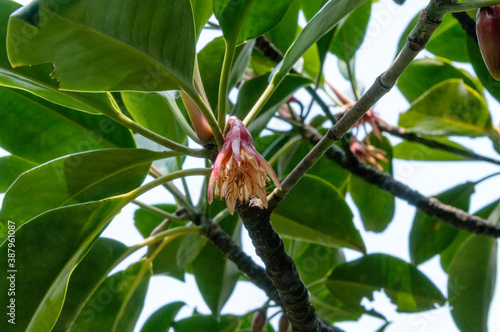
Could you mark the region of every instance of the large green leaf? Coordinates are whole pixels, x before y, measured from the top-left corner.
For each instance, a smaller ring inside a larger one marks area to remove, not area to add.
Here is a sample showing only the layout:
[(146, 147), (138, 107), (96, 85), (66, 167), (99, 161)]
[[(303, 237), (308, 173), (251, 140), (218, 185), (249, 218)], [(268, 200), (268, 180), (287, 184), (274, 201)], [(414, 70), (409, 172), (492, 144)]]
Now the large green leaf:
[[(440, 253), (450, 245), (459, 232), (459, 229), (442, 221), (438, 218), (432, 217), (423, 212), (418, 210), (415, 216), (410, 233), (410, 255), (412, 262), (418, 265)], [(475, 183), (471, 182), (468, 182), (454, 187), (446, 191), (435, 196), (439, 200), (444, 203), (456, 207), (465, 211), (469, 211), (470, 198), (475, 190)]]
[(194, 315), (191, 317), (182, 319), (173, 323), (174, 331), (177, 332), (212, 332), (216, 331), (221, 332), (231, 332), (236, 331), (239, 325), (240, 317), (232, 315), (224, 315), (219, 318), (215, 316), (208, 316)]
[(115, 240), (106, 238), (99, 238), (82, 261), (75, 269), (71, 276), (63, 308), (55, 326), (52, 330), (54, 332), (64, 332), (69, 330), (75, 319), (77, 317), (92, 294), (106, 278), (111, 271), (120, 261), (127, 248), (124, 244)]
[[(450, 264), (454, 256), (458, 249), (471, 234), (470, 232), (464, 230), (460, 230), (460, 231), (451, 244), (444, 250), (440, 254), (440, 260), (441, 266), (446, 273), (448, 273)], [(484, 219), (489, 219), (493, 223), (498, 223), (499, 217), (494, 215), (494, 211), (500, 209), (500, 200), (496, 200), (482, 208), (473, 214)]]
[(20, 174), (38, 165), (37, 163), (33, 163), (17, 157), (15, 156), (6, 156), (0, 158), (0, 193), (6, 191), (16, 179)]
[[(275, 92), (262, 108), (259, 116), (247, 127), (253, 136), (257, 136), (265, 127), (274, 115), (278, 108), (280, 106), (290, 98), (296, 90), (313, 82), (312, 81), (299, 75), (288, 75), (283, 81), (283, 83), (277, 88)], [(232, 114), (241, 119), (245, 118), (252, 107), (269, 84), (269, 75), (263, 75), (245, 82), (241, 88), (238, 95), (238, 99)]]
[(345, 257), (342, 249), (333, 248), (301, 241), (285, 239), (284, 241), (287, 252), (295, 262), (300, 274), (301, 278), (306, 285), (325, 277), (335, 266), (345, 262)]
[[(140, 186), (147, 174), (152, 161), (163, 158), (165, 154), (146, 150), (136, 149), (113, 149), (111, 150), (100, 150), (76, 154), (60, 158), (37, 167), (21, 175), (5, 194), (4, 203), (0, 212), (0, 239), (4, 239), (7, 233), (6, 227), (8, 220), (15, 221), (18, 227), (28, 220), (45, 211), (55, 208), (78, 203), (97, 200), (126, 193)], [(33, 194), (38, 198), (33, 200)]]
[(156, 91), (182, 88), (193, 91), (193, 76), (195, 56), (195, 27), (190, 0), (163, 1), (157, 0), (142, 2), (127, 0), (118, 2), (109, 0), (91, 0), (79, 1), (73, 0), (53, 5), (46, 1), (36, 1), (15, 12), (9, 21), (7, 47), (10, 61), (15, 66), (53, 63), (57, 70), (51, 75), (60, 81), (62, 89), (84, 91), (113, 91), (122, 90), (145, 91)]
[(500, 101), (500, 83), (492, 77), (487, 68), (485, 64), (478, 45), (476, 41), (469, 37), (467, 37), (467, 47), (469, 59), (472, 66), (478, 78), (491, 95), (499, 101)]
[(299, 34), (295, 41), (290, 47), (286, 53), (282, 62), (273, 76), (272, 80), (275, 84), (279, 84), (285, 77), (295, 64), (309, 48), (313, 45), (325, 34), (329, 31), (346, 15), (368, 0), (330, 0), (307, 24)]
[[(153, 273), (167, 275), (178, 279), (184, 281), (184, 272), (187, 266), (199, 253), (205, 244), (206, 240), (198, 235), (192, 234), (187, 234), (179, 236), (172, 240), (158, 253), (153, 262)], [(134, 213), (134, 224), (144, 238), (147, 238), (152, 232), (165, 218), (151, 213), (151, 212), (141, 208)], [(154, 205), (154, 207), (173, 214), (179, 208), (175, 205), (161, 204), (159, 205)], [(179, 222), (172, 222), (171, 227), (180, 227), (185, 225)], [(188, 246), (190, 250), (183, 249)]]
[(399, 126), (406, 128), (410, 131), (426, 135), (448, 136), (454, 135), (474, 137), (485, 135), (490, 132), (492, 127), (490, 114), (484, 98), (471, 88), (458, 79), (450, 79), (435, 85), (419, 98), (414, 101), (408, 111), (400, 115), (399, 120)]
[(308, 288), (310, 293), (309, 298), (316, 311), (319, 316), (330, 321), (336, 322), (341, 321), (357, 321), (362, 315), (367, 313), (364, 307), (358, 304), (356, 305), (351, 305), (351, 303), (347, 303), (331, 293), (327, 286), (326, 287), (327, 282), (317, 283)]
[(263, 0), (213, 0), (214, 9), (214, 13), (218, 20), (224, 35), (224, 38), (232, 43), (236, 42), (239, 44), (259, 36), (274, 28), (282, 19), (291, 4), (292, 0), (277, 0), (273, 1)]
[(494, 238), (471, 234), (460, 246), (453, 257), (449, 267), (448, 292), (449, 302), (453, 309), (451, 313), (456, 324), (462, 332), (473, 332), (488, 331), (488, 318), (492, 299), (494, 294), (497, 271), (497, 240)]
[(287, 12), (279, 24), (267, 34), (270, 42), (283, 53), (288, 49), (295, 39), (298, 28), (298, 22), (300, 7), (301, 0), (293, 0)]
[(179, 311), (186, 303), (180, 302), (172, 302), (162, 307), (153, 313), (144, 324), (142, 328), (141, 327), (141, 332), (147, 332), (168, 331), (172, 325), (174, 321), (175, 317)]
[[(459, 161), (470, 160), (471, 158), (442, 150), (428, 147), (421, 144), (409, 141), (403, 141), (394, 147), (393, 152), (394, 158), (406, 160), (429, 161)], [(463, 151), (472, 152), (471, 150), (466, 148), (463, 146), (444, 137), (422, 137), (445, 145), (451, 147), (463, 150)]]
[(331, 247), (345, 247), (364, 252), (365, 248), (362, 238), (352, 222), (353, 214), (342, 196), (337, 189), (327, 182), (315, 176), (305, 175), (281, 204), (276, 208), (271, 216), (271, 220), (276, 231), (283, 237), (296, 239)]
[[(325, 155), (318, 160), (308, 172), (309, 175), (313, 175), (329, 182), (344, 195), (349, 181), (349, 172), (347, 171), (336, 163), (331, 161)], [(296, 166), (307, 154), (313, 146), (303, 141), (293, 147), (279, 159), (277, 167), (278, 177), (283, 178), (291, 172)]]
[(207, 22), (213, 14), (213, 10), (212, 1), (200, 0), (190, 0), (193, 8), (194, 19), (196, 28), (196, 35), (198, 39), (201, 32)]
[[(125, 106), (132, 117), (135, 121), (144, 127), (164, 137), (181, 144), (187, 145), (187, 135), (178, 121), (184, 121), (184, 125), (191, 128), (185, 119), (172, 96), (161, 94), (123, 92), (121, 95)], [(163, 173), (170, 173), (179, 170), (186, 157), (178, 157), (154, 162), (154, 165)], [(138, 146), (148, 148), (155, 151), (164, 151), (166, 147), (140, 136), (136, 138)]]
[(449, 79), (462, 79), (465, 84), (475, 89), (478, 93), (482, 94), (482, 88), (472, 76), (464, 70), (458, 68), (452, 65), (451, 62), (445, 59), (435, 58), (415, 59), (397, 81), (397, 86), (401, 92), (410, 103), (419, 97), (435, 85)]
[(331, 293), (352, 306), (359, 305), (363, 298), (373, 299), (373, 292), (383, 289), (386, 294), (397, 307), (397, 312), (416, 312), (434, 309), (435, 304), (444, 305), (445, 299), (441, 293), (433, 283), (413, 265), (398, 258), (382, 254), (370, 254), (354, 261), (337, 266), (328, 278), (326, 284)]
[[(15, 274), (16, 284), (15, 294), (16, 307), (23, 310), (16, 310), (16, 329), (20, 331), (50, 331), (56, 322), (62, 308), (69, 277), (77, 264), (81, 261), (104, 228), (126, 203), (127, 199), (124, 195), (113, 198), (89, 203), (79, 204), (51, 210), (36, 217), (18, 228), (15, 233), (15, 237), (11, 237), (0, 246), (0, 265), (20, 272)], [(15, 262), (8, 262), (8, 247), (10, 243), (15, 243)], [(0, 323), (0, 330), (9, 332), (11, 325), (4, 318)], [(9, 289), (9, 279), (1, 278), (0, 283), (1, 289), (5, 290)], [(9, 298), (3, 295), (0, 301), (4, 309), (8, 304)], [(8, 230), (14, 230), (16, 226), (15, 221), (10, 221)], [(37, 273), (28, 273), (35, 270)]]
[(80, 314), (77, 318), (69, 331), (75, 332), (82, 331), (93, 331), (130, 332), (134, 331), (137, 320), (143, 308), (145, 298), (152, 272), (151, 267), (151, 262), (146, 259), (143, 259), (131, 265), (125, 270), (116, 273), (108, 277), (95, 291), (85, 304)]
[[(214, 39), (203, 48), (198, 54), (198, 62), (202, 79), (207, 97), (213, 110), (217, 108), (218, 98), (220, 79), (224, 56), (225, 48), (225, 43), (222, 37)], [(246, 43), (236, 48), (230, 75), (228, 87), (229, 91), (237, 84), (248, 65), (254, 44), (253, 40)]]
[(468, 62), (469, 60), (467, 53), (466, 38), (466, 34), (464, 30), (460, 25), (459, 21), (451, 15), (445, 15), (439, 27), (433, 34), (426, 48), (426, 50), (434, 54), (448, 59), (452, 61), (463, 62)]
[[(385, 230), (394, 217), (395, 207), (395, 197), (390, 193), (381, 189), (377, 186), (370, 184), (358, 177), (352, 175), (350, 185), (350, 193), (359, 211), (366, 230), (376, 232), (381, 232)], [(389, 162), (379, 161), (380, 165), (383, 167), (383, 171), (392, 174), (393, 170), (392, 163), (392, 147), (389, 141), (384, 135), (381, 141), (372, 133), (368, 137), (374, 146), (386, 152), (385, 156)]]
[[(209, 241), (203, 249), (192, 263), (192, 270), (196, 280), (199, 289), (207, 305), (210, 309), (213, 315), (218, 316), (223, 307), (231, 295), (241, 273), (236, 265), (221, 253), (219, 249)], [(228, 216), (222, 220), (219, 224), (222, 229), (231, 236), (236, 243), (241, 244), (241, 231), (242, 223), (238, 220), (237, 216)]]
[[(52, 102), (71, 108), (77, 109), (92, 113), (98, 113), (106, 109), (112, 109), (111, 102), (105, 94), (76, 93), (59, 90), (59, 83), (54, 79), (50, 78), (50, 74), (54, 71), (54, 66), (50, 64), (45, 64), (27, 67), (13, 68), (8, 59), (6, 45), (5, 43), (0, 43), (0, 85), (26, 90)], [(10, 14), (21, 6), (17, 3), (9, 0), (0, 1), (0, 25), (2, 28), (0, 31), (0, 40), (5, 41), (7, 30), (3, 28), (8, 26), (7, 25)]]
[(119, 147), (124, 148), (135, 147), (135, 143), (129, 130), (103, 116), (84, 113), (53, 104), (24, 91), (0, 87), (0, 119), (0, 146), (15, 156), (25, 160), (39, 164), (72, 153), (98, 149), (115, 148)]
[(335, 34), (330, 50), (334, 54), (340, 59), (347, 62), (351, 60), (363, 42), (370, 17), (372, 1), (367, 1), (349, 14), (344, 21), (340, 24)]

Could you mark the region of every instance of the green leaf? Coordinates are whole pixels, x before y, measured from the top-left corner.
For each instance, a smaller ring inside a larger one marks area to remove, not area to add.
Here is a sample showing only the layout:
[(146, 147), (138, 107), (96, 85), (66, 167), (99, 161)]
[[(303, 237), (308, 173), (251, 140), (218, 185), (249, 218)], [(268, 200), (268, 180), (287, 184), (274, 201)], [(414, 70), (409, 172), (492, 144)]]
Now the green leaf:
[[(23, 331), (50, 331), (54, 325), (61, 311), (69, 278), (76, 265), (80, 262), (109, 222), (121, 209), (127, 202), (126, 197), (120, 196), (100, 201), (69, 206), (48, 211), (34, 218), (17, 229), (15, 233), (15, 237), (11, 237), (0, 246), (0, 265), (6, 267), (8, 262), (8, 249), (9, 243), (15, 243), (16, 257), (15, 265), (10, 267), (18, 271), (36, 271), (36, 273), (16, 273), (16, 308), (23, 308), (16, 311), (16, 329)], [(0, 323), (0, 330), (9, 331), (12, 325), (4, 318)], [(9, 286), (8, 278), (1, 278), (0, 283), (1, 289), (7, 290)], [(9, 298), (4, 295), (1, 299), (1, 305), (5, 308), (8, 304)], [(9, 231), (16, 229), (16, 220), (9, 222)]]
[[(311, 83), (311, 80), (298, 75), (288, 75), (284, 80), (282, 84), (277, 88), (275, 93), (271, 97), (265, 104), (261, 110), (259, 116), (250, 124), (248, 128), (252, 135), (256, 136), (264, 129), (279, 107), (291, 97), (296, 90)], [(269, 75), (265, 75), (257, 77), (245, 82), (241, 88), (238, 95), (238, 99), (232, 114), (240, 119), (244, 118), (269, 84)]]
[(284, 241), (287, 252), (293, 259), (299, 271), (301, 278), (306, 285), (325, 277), (335, 266), (345, 262), (345, 257), (342, 249), (334, 248), (296, 240), (285, 239)]
[[(75, 93), (59, 90), (59, 83), (55, 80), (49, 77), (54, 70), (54, 66), (50, 64), (44, 64), (35, 66), (18, 68), (12, 68), (7, 55), (6, 43), (0, 44), (0, 85), (25, 90), (52, 102), (71, 108), (93, 113), (98, 113), (105, 109), (111, 109), (112, 105), (106, 94)], [(17, 3), (9, 0), (5, 0), (0, 3), (0, 26), (5, 27), (7, 26), (10, 14), (21, 6)], [(7, 29), (0, 29), (0, 40), (6, 41)]]
[(368, 0), (330, 0), (318, 13), (316, 16), (311, 19), (299, 34), (295, 41), (288, 50), (285, 55), (283, 60), (274, 74), (272, 80), (275, 84), (279, 84), (285, 77), (295, 64), (309, 48), (313, 45), (325, 34), (330, 30), (346, 15)]
[(116, 273), (108, 277), (93, 294), (88, 300), (69, 331), (95, 331), (130, 332), (134, 331), (135, 326), (143, 307), (146, 294), (152, 273), (150, 260), (142, 259), (131, 265), (125, 270)]
[[(322, 156), (313, 166), (308, 172), (309, 175), (313, 175), (327, 181), (340, 191), (344, 197), (344, 192), (347, 186), (350, 173), (336, 163), (330, 160), (326, 156)], [(284, 154), (279, 160), (277, 168), (279, 178), (283, 178), (291, 172), (295, 167), (307, 154), (311, 150), (312, 146), (305, 142), (301, 142), (295, 145), (295, 147), (289, 150), (289, 152)]]
[[(431, 217), (423, 212), (418, 210), (415, 216), (410, 233), (410, 255), (412, 262), (418, 265), (440, 253), (450, 245), (459, 232), (459, 229), (441, 221), (437, 218)], [(437, 195), (434, 197), (443, 203), (453, 206), (465, 211), (469, 211), (470, 198), (475, 190), (475, 183), (471, 182), (466, 182)]]
[[(203, 249), (192, 263), (192, 270), (196, 280), (197, 285), (207, 305), (214, 316), (218, 316), (223, 307), (231, 295), (240, 276), (240, 272), (236, 264), (226, 258), (214, 244), (208, 242)], [(242, 223), (238, 220), (237, 216), (228, 216), (219, 223), (220, 227), (235, 240), (236, 243), (241, 244), (241, 231)]]
[(52, 332), (63, 332), (68, 331), (85, 304), (96, 289), (104, 280), (111, 271), (120, 261), (127, 248), (124, 244), (115, 240), (106, 238), (99, 238), (82, 261), (75, 269), (71, 276), (62, 311)]
[(2, 103), (0, 107), (0, 146), (15, 156), (30, 162), (40, 164), (64, 155), (79, 152), (99, 149), (116, 148), (130, 148), (135, 147), (135, 143), (129, 130), (111, 120), (105, 116), (88, 114), (63, 107), (46, 101), (24, 91), (0, 87), (0, 99)]
[(440, 58), (427, 58), (414, 60), (397, 81), (397, 86), (406, 99), (411, 103), (435, 85), (449, 79), (462, 79), (466, 85), (470, 86), (480, 94), (482, 94), (482, 88), (471, 75), (464, 70), (458, 68), (452, 65), (450, 61)]
[(436, 85), (419, 98), (414, 101), (408, 111), (400, 115), (399, 120), (399, 126), (406, 128), (410, 131), (425, 135), (448, 136), (453, 135), (475, 137), (487, 134), (492, 129), (491, 119), (487, 104), (481, 95), (458, 79), (450, 79)]
[(453, 307), (451, 314), (458, 328), (463, 332), (476, 331), (488, 331), (488, 319), (490, 307), (494, 292), (496, 280), (497, 260), (497, 240), (493, 238), (472, 234), (459, 246), (449, 266), (448, 293), (450, 306)]
[[(187, 266), (199, 253), (205, 244), (206, 240), (197, 235), (191, 234), (187, 234), (179, 236), (172, 240), (158, 253), (153, 262), (153, 274), (164, 274), (178, 279), (184, 282), (184, 273)], [(135, 211), (134, 216), (134, 224), (144, 238), (147, 238), (152, 232), (164, 219), (164, 218), (154, 214), (141, 208)], [(173, 214), (179, 208), (175, 205), (166, 204), (154, 205), (153, 206)], [(185, 224), (178, 222), (173, 222), (171, 228), (184, 226)], [(186, 250), (185, 247), (189, 247), (190, 250)]]
[(327, 1), (328, 0), (301, 0), (301, 5), (303, 13), (307, 21), (310, 21), (313, 16), (320, 10)]
[[(202, 79), (207, 97), (213, 110), (217, 108), (220, 79), (224, 56), (225, 48), (225, 43), (223, 37), (219, 37), (214, 39), (203, 48), (198, 55), (198, 62)], [(246, 43), (236, 48), (230, 75), (229, 80), (228, 92), (237, 84), (248, 65), (255, 41), (249, 41)]]
[(347, 303), (331, 293), (327, 286), (328, 281), (321, 283), (317, 283), (310, 287), (308, 289), (310, 293), (309, 298), (316, 311), (317, 315), (331, 322), (348, 321), (357, 321), (362, 315), (367, 313), (363, 306), (359, 305), (360, 304), (351, 305), (351, 303)]
[(236, 331), (239, 325), (240, 317), (232, 315), (224, 315), (219, 318), (215, 316), (208, 316), (194, 315), (191, 317), (187, 318), (174, 322), (173, 326), (175, 332), (212, 332), (216, 331), (221, 332), (231, 332)]
[(371, 12), (371, 1), (367, 1), (349, 14), (346, 18), (338, 27), (334, 38), (330, 48), (331, 52), (344, 61), (348, 62), (352, 59), (364, 40)]
[[(459, 234), (455, 238), (453, 242), (443, 251), (440, 254), (440, 262), (443, 269), (448, 274), (450, 264), (453, 257), (458, 249), (463, 243), (471, 234), (470, 232), (464, 230), (460, 230)], [(489, 204), (478, 211), (474, 213), (474, 215), (488, 220), (493, 223), (498, 223), (498, 216), (495, 217), (494, 212), (499, 207), (500, 199)]]
[(449, 59), (450, 61), (465, 62), (470, 62), (467, 53), (466, 34), (460, 25), (459, 21), (455, 19), (452, 15), (445, 15), (439, 27), (433, 34), (426, 48), (426, 50), (437, 56), (443, 57)]
[(363, 297), (373, 300), (373, 292), (383, 289), (386, 294), (397, 307), (397, 312), (416, 312), (434, 309), (434, 304), (445, 305), (445, 298), (433, 283), (413, 265), (398, 258), (382, 254), (370, 254), (354, 261), (337, 266), (328, 278), (326, 284), (331, 293), (352, 306), (359, 305)]
[[(122, 90), (145, 91), (157, 91), (183, 88), (193, 91), (193, 77), (195, 54), (195, 27), (190, 0), (168, 1), (157, 0), (138, 3), (132, 0), (125, 0), (118, 3), (110, 0), (88, 0), (86, 1), (68, 1), (54, 6), (44, 1), (36, 1), (15, 12), (10, 18), (7, 40), (7, 47), (10, 61), (15, 66), (53, 63), (57, 70), (51, 75), (62, 83), (62, 89), (84, 91), (113, 91)], [(21, 38), (27, 35), (37, 37), (29, 38)], [(60, 31), (68, 32), (61, 35)]]
[(211, 1), (201, 0), (191, 0), (191, 4), (193, 9), (194, 19), (196, 27), (196, 35), (198, 39), (203, 28), (213, 14), (213, 7)]
[(345, 247), (364, 252), (365, 248), (362, 238), (352, 222), (353, 218), (352, 212), (342, 196), (337, 189), (327, 182), (314, 176), (305, 175), (274, 211), (271, 216), (271, 220), (276, 231), (283, 237), (305, 241), (331, 247)]
[[(55, 208), (78, 203), (97, 200), (126, 193), (140, 186), (148, 173), (152, 161), (166, 156), (161, 153), (138, 149), (113, 149), (111, 150), (100, 150), (76, 154), (60, 158), (37, 167), (21, 175), (5, 194), (4, 203), (0, 212), (0, 239), (4, 239), (6, 235), (6, 228), (8, 220), (16, 221), (18, 227), (28, 220), (45, 211)], [(37, 199), (33, 201), (33, 194), (37, 194)]]
[(469, 37), (467, 37), (467, 47), (469, 59), (472, 66), (478, 78), (484, 86), (489, 93), (498, 101), (500, 101), (500, 82), (497, 81), (492, 77), (487, 68), (482, 57), (479, 47), (476, 41)]
[(124, 103), (133, 119), (142, 126), (166, 138), (182, 144), (187, 144), (187, 136), (175, 119), (172, 108), (177, 106), (174, 104), (169, 102), (163, 95), (157, 94), (123, 92), (121, 95)]
[[(384, 231), (392, 220), (395, 212), (395, 197), (387, 191), (382, 190), (376, 186), (367, 182), (359, 177), (351, 176), (350, 191), (352, 197), (360, 213), (364, 226), (367, 231), (380, 232)], [(385, 156), (389, 162), (379, 161), (380, 165), (383, 167), (383, 171), (392, 174), (393, 170), (392, 165), (392, 147), (389, 141), (384, 135), (381, 141), (372, 133), (368, 136), (372, 145), (386, 152)]]
[(153, 313), (146, 321), (141, 329), (141, 332), (147, 332), (168, 331), (172, 325), (174, 321), (175, 317), (180, 310), (186, 303), (180, 302), (172, 302), (162, 307)]
[(214, 13), (218, 20), (225, 39), (232, 43), (236, 42), (240, 44), (246, 41), (257, 37), (271, 30), (281, 21), (292, 1), (293, 0), (277, 0), (273, 1), (263, 0), (213, 0)]
[(20, 174), (38, 165), (37, 163), (33, 163), (17, 157), (15, 156), (6, 156), (0, 158), (0, 193), (5, 192), (12, 184)]
[[(133, 120), (148, 129), (164, 137), (181, 144), (187, 145), (187, 135), (177, 120), (182, 115), (174, 100), (162, 94), (123, 92), (121, 95), (124, 103)], [(170, 173), (179, 170), (186, 157), (182, 156), (177, 158), (171, 158), (164, 160), (154, 162), (154, 165), (163, 173)], [(165, 147), (140, 136), (136, 138), (138, 145), (156, 151), (165, 151)], [(144, 145), (144, 141), (149, 144)], [(185, 123), (190, 129), (189, 124)]]
[[(453, 153), (438, 149), (431, 148), (421, 144), (409, 141), (403, 141), (394, 147), (393, 150), (394, 158), (406, 160), (429, 161), (460, 161), (471, 160), (470, 158)], [(423, 137), (442, 144), (469, 152), (473, 152), (472, 151), (457, 143), (443, 137), (427, 137), (423, 136)]]
[(295, 39), (298, 28), (298, 21), (300, 8), (300, 4), (301, 0), (293, 0), (287, 12), (279, 24), (267, 34), (270, 42), (276, 47), (283, 53), (288, 49)]

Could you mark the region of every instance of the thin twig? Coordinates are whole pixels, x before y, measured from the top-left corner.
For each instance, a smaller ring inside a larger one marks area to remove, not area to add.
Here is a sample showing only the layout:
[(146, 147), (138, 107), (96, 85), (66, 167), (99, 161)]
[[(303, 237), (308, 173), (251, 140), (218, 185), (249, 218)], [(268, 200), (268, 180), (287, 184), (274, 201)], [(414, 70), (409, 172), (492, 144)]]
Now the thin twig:
[[(418, 208), (428, 215), (435, 217), (458, 228), (466, 230), (472, 233), (480, 234), (493, 237), (500, 237), (500, 225), (494, 225), (481, 218), (471, 215), (464, 211), (449, 205), (447, 205), (434, 198), (428, 198), (417, 191), (400, 182), (393, 178), (390, 174), (382, 172), (371, 166), (362, 163), (356, 158), (350, 158), (342, 149), (334, 145), (326, 151), (326, 157), (336, 162), (341, 166), (356, 176), (384, 190)], [(314, 129), (309, 127), (304, 131), (306, 140), (312, 144), (317, 144), (321, 139), (321, 135)]]
[(472, 160), (483, 161), (491, 163), (496, 165), (500, 165), (500, 161), (495, 159), (477, 154), (471, 151), (469, 151), (459, 148), (451, 146), (429, 139), (423, 138), (413, 133), (409, 133), (403, 128), (386, 124), (379, 121), (378, 126), (381, 130), (386, 132), (394, 136), (396, 136), (406, 140), (410, 142), (414, 142), (431, 148), (441, 150), (465, 157)]

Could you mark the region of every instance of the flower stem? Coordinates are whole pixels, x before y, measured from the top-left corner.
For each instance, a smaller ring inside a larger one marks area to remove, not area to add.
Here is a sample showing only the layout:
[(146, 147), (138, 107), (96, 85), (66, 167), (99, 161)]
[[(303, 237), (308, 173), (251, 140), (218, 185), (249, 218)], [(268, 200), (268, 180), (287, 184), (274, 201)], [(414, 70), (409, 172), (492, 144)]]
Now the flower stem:
[(277, 87), (273, 81), (271, 81), (264, 92), (263, 93), (242, 122), (247, 127), (255, 118), (274, 92), (276, 88)]
[(133, 200), (132, 203), (149, 212), (160, 217), (168, 219), (174, 219), (176, 220), (181, 219), (177, 215), (170, 213), (167, 212), (154, 206), (149, 205), (142, 202), (141, 201)]
[(193, 156), (193, 157), (208, 158), (209, 152), (202, 149), (193, 149), (183, 145), (159, 135), (148, 129), (140, 125), (123, 114), (120, 109), (116, 101), (110, 92), (108, 95), (112, 103), (113, 107), (113, 113), (109, 110), (102, 112), (107, 116), (120, 124), (141, 135), (169, 149), (179, 152), (183, 154)]
[(235, 54), (236, 44), (233, 42), (226, 40), (225, 46), (225, 52), (219, 86), (218, 107), (218, 124), (221, 129), (225, 127), (225, 119), (226, 113), (228, 92), (229, 78), (231, 71), (233, 59)]
[(150, 190), (160, 185), (164, 184), (173, 180), (179, 178), (187, 176), (194, 176), (198, 175), (205, 176), (209, 176), (212, 170), (208, 168), (192, 168), (194, 169), (189, 169), (177, 171), (157, 178), (134, 190), (125, 195), (130, 196), (130, 201), (134, 200), (141, 195)]

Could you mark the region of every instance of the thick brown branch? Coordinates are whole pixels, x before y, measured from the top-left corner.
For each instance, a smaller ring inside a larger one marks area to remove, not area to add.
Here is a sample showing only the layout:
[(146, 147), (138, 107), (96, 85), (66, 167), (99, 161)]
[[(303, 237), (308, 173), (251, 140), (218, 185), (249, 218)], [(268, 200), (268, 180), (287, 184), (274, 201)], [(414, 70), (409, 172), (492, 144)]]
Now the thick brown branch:
[[(480, 234), (493, 237), (500, 237), (500, 225), (494, 225), (481, 218), (471, 215), (464, 211), (443, 203), (434, 198), (428, 198), (404, 184), (396, 180), (389, 174), (378, 171), (376, 168), (362, 163), (356, 158), (350, 157), (341, 149), (334, 145), (324, 154), (330, 159), (336, 162), (341, 166), (353, 174), (370, 183), (406, 201), (410, 204), (418, 208), (428, 215), (435, 217), (458, 228), (466, 230), (472, 233)], [(315, 129), (309, 127), (305, 131), (305, 139), (312, 144), (317, 144), (322, 137)]]
[(253, 198), (248, 205), (239, 205), (238, 210), (240, 215), (256, 249), (256, 252), (263, 261), (266, 267), (266, 271), (280, 295), (281, 300), (292, 325), (293, 332), (311, 332), (319, 330), (319, 323), (314, 309), (310, 303), (307, 289), (299, 276), (298, 271), (291, 257), (286, 254), (283, 241), (273, 228), (270, 221), (270, 211), (263, 208), (260, 200)]
[[(214, 222), (210, 219), (200, 214), (194, 223), (204, 227), (204, 234), (224, 255), (238, 266), (239, 270), (245, 274), (251, 282), (264, 291), (268, 297), (278, 305), (282, 306), (283, 304), (277, 289), (265, 270), (254, 262), (251, 257), (244, 253), (241, 247), (226, 233)], [(343, 332), (342, 330), (335, 327), (323, 320), (317, 319), (321, 332)], [(255, 214), (254, 219), (262, 217), (263, 210), (259, 209), (249, 213)], [(287, 273), (294, 270), (298, 274), (294, 264), (293, 266), (294, 269), (290, 268)], [(266, 217), (270, 226), (268, 212)], [(281, 239), (278, 240), (281, 241), (281, 248), (284, 252)], [(277, 235), (273, 229), (269, 234), (273, 233)], [(287, 279), (283, 279), (285, 283)], [(307, 297), (307, 289), (305, 294)], [(293, 264), (290, 257), (291, 264)], [(270, 275), (277, 275), (275, 273)], [(280, 274), (279, 270), (277, 273)]]

